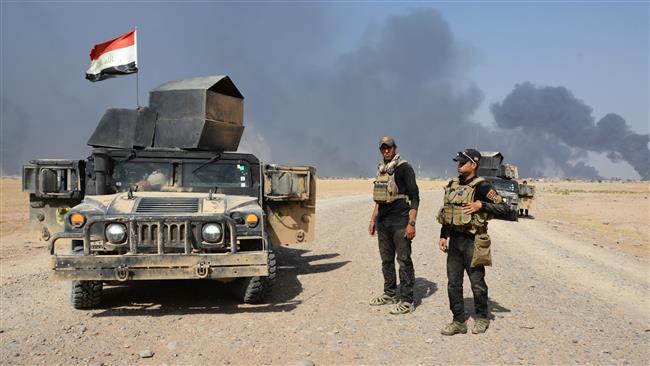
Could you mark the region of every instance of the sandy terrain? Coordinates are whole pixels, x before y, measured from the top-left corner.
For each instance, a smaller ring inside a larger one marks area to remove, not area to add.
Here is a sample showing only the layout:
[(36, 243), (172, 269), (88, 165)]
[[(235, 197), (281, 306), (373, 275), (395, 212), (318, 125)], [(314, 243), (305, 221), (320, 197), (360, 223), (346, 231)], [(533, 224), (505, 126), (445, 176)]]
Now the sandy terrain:
[[(86, 365), (165, 364), (456, 364), (482, 363), (495, 364), (649, 364), (650, 356), (649, 183), (534, 182), (539, 193), (531, 212), (534, 218), (515, 222), (494, 221), (490, 225), (495, 266), (487, 270), (492, 322), (487, 334), (444, 337), (438, 331), (451, 318), (446, 293), (445, 256), (434, 247), (439, 227), (433, 217), (442, 200), (442, 181), (420, 181), (422, 201), (413, 253), (416, 272), (416, 312), (402, 316), (389, 315), (386, 308), (370, 308), (366, 301), (381, 290), (382, 283), (376, 239), (367, 235), (366, 227), (372, 206), (369, 180), (322, 180), (318, 182), (317, 239), (314, 243), (281, 248), (279, 278), (270, 303), (263, 305), (240, 305), (223, 287), (211, 282), (193, 281), (143, 282), (131, 286), (106, 288), (103, 307), (90, 311), (73, 310), (68, 303), (68, 283), (51, 280), (45, 244), (27, 241), (27, 196), (20, 192), (19, 180), (1, 179), (0, 249), (1, 267), (0, 364), (82, 364)], [(471, 309), (471, 293), (465, 284), (466, 308)], [(140, 351), (151, 350), (152, 358), (141, 358)]]

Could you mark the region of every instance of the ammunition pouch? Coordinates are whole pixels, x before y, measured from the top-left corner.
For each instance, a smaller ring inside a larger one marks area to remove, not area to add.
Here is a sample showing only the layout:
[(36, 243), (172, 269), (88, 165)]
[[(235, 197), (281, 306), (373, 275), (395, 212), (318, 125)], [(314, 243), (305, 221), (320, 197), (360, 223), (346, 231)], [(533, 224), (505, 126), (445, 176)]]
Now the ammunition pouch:
[(473, 268), (483, 266), (492, 266), (491, 250), (490, 248), (491, 244), (490, 236), (486, 233), (485, 233), (475, 235), (474, 246), (474, 250), (471, 262), (471, 267)]
[[(395, 181), (393, 173), (383, 172), (378, 172), (376, 179), (373, 183), (373, 200), (377, 203), (391, 203), (397, 200), (402, 199), (408, 200), (408, 196), (404, 194), (399, 194), (399, 189)], [(400, 165), (406, 161), (401, 161), (399, 165)]]
[(437, 220), (440, 224), (452, 226), (453, 230), (474, 234), (487, 231), (487, 222), (489, 218), (487, 214), (483, 212), (479, 212), (472, 214), (467, 214), (463, 212), (462, 207), (473, 202), (475, 193), (475, 187), (485, 179), (476, 177), (470, 184), (460, 186), (458, 178), (454, 178), (445, 189), (445, 194), (443, 207), (438, 211)]

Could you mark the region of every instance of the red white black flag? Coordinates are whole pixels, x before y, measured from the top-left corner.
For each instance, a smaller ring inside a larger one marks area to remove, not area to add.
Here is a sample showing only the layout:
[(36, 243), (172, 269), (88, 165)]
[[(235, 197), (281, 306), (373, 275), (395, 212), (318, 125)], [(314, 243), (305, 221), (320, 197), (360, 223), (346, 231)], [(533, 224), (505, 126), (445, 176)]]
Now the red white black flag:
[(137, 63), (136, 29), (131, 31), (116, 38), (94, 46), (90, 53), (91, 64), (89, 68), (86, 72), (86, 79), (94, 82), (122, 75), (134, 73), (138, 72)]

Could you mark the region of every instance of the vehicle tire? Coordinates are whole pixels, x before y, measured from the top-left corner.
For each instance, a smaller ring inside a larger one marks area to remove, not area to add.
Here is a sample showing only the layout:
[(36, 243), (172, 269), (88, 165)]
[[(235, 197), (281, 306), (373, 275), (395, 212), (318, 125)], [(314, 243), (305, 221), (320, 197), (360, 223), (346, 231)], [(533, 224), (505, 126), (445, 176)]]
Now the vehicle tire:
[(82, 280), (78, 281), (72, 281), (71, 286), (71, 294), (70, 299), (72, 306), (76, 309), (90, 309), (96, 307), (101, 303), (102, 297), (103, 285), (102, 281), (97, 281)]
[[(71, 281), (70, 299), (72, 306), (76, 309), (90, 309), (96, 307), (101, 303), (103, 288), (103, 281), (78, 280), (80, 281)], [(72, 240), (72, 252), (76, 255), (83, 255), (83, 240)]]
[(243, 302), (252, 304), (261, 303), (267, 299), (270, 294), (276, 279), (277, 265), (274, 252), (269, 252), (268, 258), (269, 272), (269, 276), (259, 276), (243, 278), (240, 280), (239, 287), (239, 295), (243, 301)]

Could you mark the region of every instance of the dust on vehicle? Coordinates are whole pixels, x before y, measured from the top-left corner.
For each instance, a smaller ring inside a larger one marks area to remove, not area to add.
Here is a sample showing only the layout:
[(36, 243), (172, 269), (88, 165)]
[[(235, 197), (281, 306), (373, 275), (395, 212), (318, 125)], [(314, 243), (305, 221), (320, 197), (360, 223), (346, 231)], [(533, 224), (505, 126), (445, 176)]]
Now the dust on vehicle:
[(266, 300), (274, 283), (277, 269), (274, 245), (309, 242), (314, 236), (316, 184), (315, 168), (307, 166), (289, 166), (263, 163), (255, 155), (236, 152), (243, 132), (243, 96), (228, 76), (212, 76), (168, 82), (150, 92), (149, 106), (136, 109), (108, 108), (88, 142), (92, 149), (91, 156), (82, 160), (33, 160), (23, 168), (23, 190), (29, 192), (31, 232), (36, 238), (49, 242), (54, 278), (71, 281), (71, 303), (77, 309), (95, 308), (101, 303), (103, 286), (108, 282), (179, 279), (215, 280), (230, 282), (244, 302), (254, 303)]

